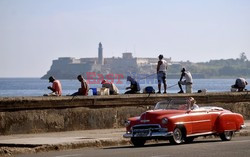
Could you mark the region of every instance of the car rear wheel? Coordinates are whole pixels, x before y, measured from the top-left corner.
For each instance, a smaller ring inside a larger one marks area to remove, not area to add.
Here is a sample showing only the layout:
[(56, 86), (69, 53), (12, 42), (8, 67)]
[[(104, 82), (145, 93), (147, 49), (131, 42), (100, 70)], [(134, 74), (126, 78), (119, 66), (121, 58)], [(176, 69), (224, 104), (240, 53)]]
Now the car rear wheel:
[(177, 127), (177, 128), (174, 129), (173, 133), (173, 137), (169, 140), (171, 144), (179, 144), (183, 143), (184, 139), (184, 135), (181, 129)]
[(220, 134), (220, 136), (221, 140), (224, 141), (230, 141), (231, 140), (233, 135), (233, 131), (226, 131)]
[(131, 138), (131, 141), (133, 145), (137, 147), (141, 147), (145, 145), (144, 144), (146, 143), (146, 140), (142, 138)]

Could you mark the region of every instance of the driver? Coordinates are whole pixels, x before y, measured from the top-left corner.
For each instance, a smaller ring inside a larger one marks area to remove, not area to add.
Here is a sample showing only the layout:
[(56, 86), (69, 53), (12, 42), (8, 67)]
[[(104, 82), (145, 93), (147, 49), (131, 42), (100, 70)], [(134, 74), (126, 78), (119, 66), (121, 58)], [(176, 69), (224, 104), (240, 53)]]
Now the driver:
[(191, 98), (188, 98), (188, 101), (190, 105), (190, 109), (193, 110), (199, 109), (199, 107), (196, 103), (195, 99), (193, 97), (189, 97)]

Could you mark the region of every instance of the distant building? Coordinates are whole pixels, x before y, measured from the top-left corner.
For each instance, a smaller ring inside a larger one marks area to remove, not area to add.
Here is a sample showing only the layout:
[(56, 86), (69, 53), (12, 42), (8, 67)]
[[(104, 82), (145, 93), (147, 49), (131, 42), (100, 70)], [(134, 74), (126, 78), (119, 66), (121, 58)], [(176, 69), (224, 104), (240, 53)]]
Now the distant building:
[[(77, 59), (70, 57), (61, 57), (56, 60), (54, 60), (50, 69), (42, 78), (45, 79), (52, 75), (59, 79), (75, 79), (77, 75), (81, 74), (85, 75), (88, 72), (94, 72), (99, 73), (105, 75), (110, 73), (115, 74), (122, 74), (125, 76), (131, 74), (129, 73), (144, 74), (151, 74), (156, 72), (156, 66), (158, 61), (158, 57), (152, 58), (134, 58), (131, 52), (126, 52), (122, 53), (122, 58), (118, 57), (106, 58), (103, 57), (103, 48), (101, 42), (100, 42), (98, 46), (98, 58), (83, 58)], [(165, 58), (165, 61), (166, 59), (168, 63), (171, 63), (171, 58)]]
[(98, 52), (98, 64), (103, 65), (104, 63), (103, 52), (103, 48), (101, 42), (99, 43)]
[(123, 52), (123, 57), (121, 58), (126, 59), (132, 59), (133, 58), (132, 53), (128, 52), (124, 53)]

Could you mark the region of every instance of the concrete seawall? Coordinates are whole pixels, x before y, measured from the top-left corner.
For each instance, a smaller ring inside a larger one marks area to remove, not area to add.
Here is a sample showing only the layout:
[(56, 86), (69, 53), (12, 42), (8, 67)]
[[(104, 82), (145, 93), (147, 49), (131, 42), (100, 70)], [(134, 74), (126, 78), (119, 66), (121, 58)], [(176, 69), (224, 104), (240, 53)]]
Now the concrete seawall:
[(195, 98), (200, 106), (219, 106), (237, 113), (241, 113), (245, 119), (250, 119), (250, 93), (246, 92), (238, 93), (225, 92), (221, 93), (191, 94), (173, 94), (161, 95), (157, 94), (119, 95), (110, 96), (68, 97), (6, 97), (0, 98), (0, 134), (3, 135), (12, 134), (35, 133), (58, 131), (67, 131), (106, 128), (116, 128), (123, 127), (124, 120), (125, 120), (129, 117), (138, 115), (150, 107), (154, 106), (156, 102), (166, 99), (180, 97), (187, 97), (191, 96)]

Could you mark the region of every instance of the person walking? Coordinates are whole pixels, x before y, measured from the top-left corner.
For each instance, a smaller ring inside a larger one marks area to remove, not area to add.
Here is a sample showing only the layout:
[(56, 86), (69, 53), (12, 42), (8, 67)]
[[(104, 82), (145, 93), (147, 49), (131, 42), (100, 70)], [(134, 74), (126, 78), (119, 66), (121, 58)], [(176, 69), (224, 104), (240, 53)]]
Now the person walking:
[(166, 93), (167, 86), (166, 82), (166, 78), (167, 66), (168, 66), (167, 61), (163, 59), (163, 55), (162, 54), (158, 56), (159, 60), (157, 66), (157, 71), (158, 87), (158, 92), (156, 93), (161, 93), (161, 83), (163, 83), (164, 88), (164, 92), (162, 93)]
[[(178, 93), (184, 93), (183, 88), (182, 90), (182, 85), (185, 85), (186, 87), (186, 93), (192, 93), (192, 86), (193, 82), (191, 73), (184, 68), (181, 70), (181, 76), (179, 81), (178, 82), (178, 83), (180, 90)], [(184, 81), (182, 80), (184, 77), (185, 79)]]

